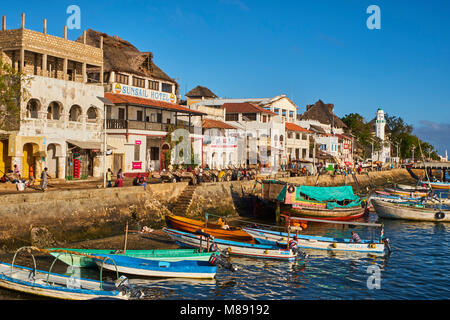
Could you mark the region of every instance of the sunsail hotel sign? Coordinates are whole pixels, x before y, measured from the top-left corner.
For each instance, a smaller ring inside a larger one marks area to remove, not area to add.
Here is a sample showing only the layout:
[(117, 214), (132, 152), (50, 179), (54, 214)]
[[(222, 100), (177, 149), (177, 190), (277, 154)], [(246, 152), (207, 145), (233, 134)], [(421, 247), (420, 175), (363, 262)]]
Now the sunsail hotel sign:
[(116, 94), (120, 94), (132, 96), (142, 98), (155, 100), (162, 101), (170, 103), (176, 103), (176, 96), (172, 93), (161, 92), (148, 89), (135, 87), (117, 83), (113, 83), (113, 92)]

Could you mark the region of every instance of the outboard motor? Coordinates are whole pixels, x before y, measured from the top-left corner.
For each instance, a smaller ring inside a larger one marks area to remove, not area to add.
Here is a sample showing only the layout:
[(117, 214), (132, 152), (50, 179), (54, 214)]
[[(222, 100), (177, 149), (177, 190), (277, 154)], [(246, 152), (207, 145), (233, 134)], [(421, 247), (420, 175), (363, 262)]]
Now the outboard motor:
[(383, 242), (388, 250), (388, 253), (389, 255), (392, 251), (390, 245), (389, 239), (388, 238), (384, 238), (383, 241)]
[(234, 266), (228, 261), (226, 256), (221, 253), (219, 255), (215, 254), (211, 255), (210, 260), (209, 258), (209, 263), (214, 266), (218, 265), (219, 266), (232, 271), (237, 271), (237, 267)]
[(118, 291), (119, 291), (126, 295), (129, 295), (129, 297), (137, 299), (144, 297), (144, 293), (140, 290), (136, 288), (134, 288), (130, 286), (128, 278), (122, 275), (122, 276), (118, 278), (115, 282), (115, 285)]
[(308, 256), (298, 245), (297, 241), (295, 239), (291, 239), (289, 242), (289, 247), (295, 254), (296, 252), (297, 258), (307, 258)]

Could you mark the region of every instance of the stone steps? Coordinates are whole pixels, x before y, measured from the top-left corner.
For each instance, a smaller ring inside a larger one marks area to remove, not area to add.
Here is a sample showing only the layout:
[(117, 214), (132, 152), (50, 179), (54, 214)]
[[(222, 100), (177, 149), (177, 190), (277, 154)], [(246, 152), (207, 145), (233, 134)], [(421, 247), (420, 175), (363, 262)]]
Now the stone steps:
[(172, 211), (173, 214), (180, 215), (184, 215), (189, 207), (191, 205), (196, 188), (196, 186), (192, 186), (188, 185), (183, 191), (178, 198), (176, 203)]

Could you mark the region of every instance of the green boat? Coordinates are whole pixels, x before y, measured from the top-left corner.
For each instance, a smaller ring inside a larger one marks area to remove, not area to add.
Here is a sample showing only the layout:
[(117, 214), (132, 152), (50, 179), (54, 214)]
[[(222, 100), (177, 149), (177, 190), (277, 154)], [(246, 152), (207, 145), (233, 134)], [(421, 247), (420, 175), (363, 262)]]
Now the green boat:
[(93, 267), (97, 266), (93, 258), (98, 254), (103, 254), (125, 256), (150, 260), (157, 260), (171, 262), (186, 260), (203, 261), (208, 261), (214, 252), (202, 252), (200, 253), (198, 249), (181, 249), (149, 250), (126, 250), (125, 254), (123, 251), (108, 249), (83, 249), (61, 248), (48, 248), (48, 250), (56, 250), (49, 253), (54, 257), (70, 266), (84, 268)]

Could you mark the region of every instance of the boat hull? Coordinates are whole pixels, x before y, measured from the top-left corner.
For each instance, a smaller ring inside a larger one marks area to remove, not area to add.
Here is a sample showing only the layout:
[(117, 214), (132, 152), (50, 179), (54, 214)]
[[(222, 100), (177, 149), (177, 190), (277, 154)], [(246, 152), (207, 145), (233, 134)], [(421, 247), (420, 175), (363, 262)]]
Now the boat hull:
[(206, 279), (212, 279), (216, 276), (217, 266), (212, 265), (207, 261), (177, 261), (173, 262), (163, 261), (152, 261), (143, 259), (124, 256), (110, 255), (98, 255), (101, 257), (106, 257), (109, 259), (95, 259), (96, 264), (100, 267), (107, 270), (115, 272), (116, 270), (120, 273), (149, 277), (164, 277), (183, 278)]
[[(127, 250), (126, 253), (117, 253), (117, 250), (113, 250), (107, 249), (103, 250), (99, 249), (82, 249), (60, 248), (51, 248), (51, 250), (59, 250), (85, 254), (86, 255), (93, 256), (101, 254), (108, 254), (120, 256), (125, 256), (150, 260), (167, 261), (172, 262), (185, 260), (198, 261), (208, 261), (212, 253), (203, 252), (201, 253), (194, 249), (179, 249), (157, 250)], [(97, 265), (93, 258), (80, 255), (73, 254), (66, 252), (50, 252), (51, 255), (70, 266), (85, 268), (95, 268)]]
[(420, 183), (422, 186), (426, 186), (431, 185), (432, 189), (443, 189), (450, 190), (450, 183), (438, 182), (432, 182), (428, 183), (428, 182), (421, 181)]
[(428, 192), (424, 192), (414, 191), (411, 192), (398, 189), (389, 188), (385, 188), (385, 191), (393, 195), (397, 195), (399, 196), (415, 198), (426, 197), (428, 194)]
[[(339, 239), (326, 237), (302, 235), (296, 234), (297, 238), (297, 244), (300, 248), (335, 251), (351, 251), (369, 253), (380, 254), (384, 253), (385, 248), (384, 243), (364, 240), (360, 243), (354, 243), (349, 241), (349, 239)], [(282, 245), (287, 245), (288, 235), (291, 240), (295, 233), (288, 234), (283, 232), (272, 231), (252, 228), (245, 228), (243, 229), (253, 236), (259, 243), (273, 244), (278, 243)]]
[(360, 218), (364, 213), (365, 209), (359, 206), (350, 208), (337, 208), (330, 210), (331, 209), (292, 206), (285, 204), (281, 206), (283, 213), (289, 215), (299, 217), (305, 217), (316, 218), (320, 219), (320, 218), (329, 220), (334, 218), (340, 220), (348, 220)]
[[(378, 216), (382, 218), (394, 219), (398, 219), (420, 221), (449, 222), (450, 222), (450, 210), (443, 210), (427, 208), (418, 208), (399, 203), (393, 203), (387, 202), (380, 200), (372, 200), (372, 203)], [(437, 217), (439, 212), (442, 212), (444, 216), (441, 218)]]
[[(49, 280), (49, 284), (46, 283), (48, 272), (37, 270), (33, 280), (28, 277), (34, 269), (24, 267), (14, 266), (12, 275), (11, 272), (11, 264), (3, 263), (0, 262), (0, 286), (7, 289), (24, 293), (57, 299), (74, 300), (107, 299), (128, 299), (127, 296), (115, 290), (111, 290), (107, 291), (100, 288), (100, 282), (89, 279), (76, 279), (81, 288), (79, 288), (75, 285), (70, 288), (69, 284), (72, 278), (69, 276), (50, 273)], [(103, 283), (103, 288), (107, 287), (114, 288), (114, 284)]]
[[(226, 251), (231, 255), (240, 256), (269, 259), (275, 259), (291, 261), (295, 260), (297, 254), (289, 249), (278, 248), (271, 245), (266, 245), (246, 243), (242, 243), (220, 239), (214, 239), (214, 242), (217, 246), (218, 250), (222, 251)], [(193, 247), (197, 248), (200, 247), (200, 241), (203, 245), (207, 242), (199, 235), (171, 229), (164, 229), (165, 232), (176, 242), (183, 246)]]
[(205, 222), (180, 216), (168, 215), (166, 219), (168, 226), (178, 230), (193, 233), (200, 229), (204, 232), (214, 236), (214, 237), (227, 240), (243, 242), (253, 242), (254, 244), (254, 239), (247, 233), (241, 229), (233, 230), (228, 230), (222, 229), (220, 225), (214, 223), (208, 222), (206, 226)]

